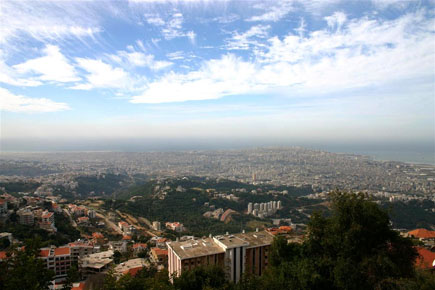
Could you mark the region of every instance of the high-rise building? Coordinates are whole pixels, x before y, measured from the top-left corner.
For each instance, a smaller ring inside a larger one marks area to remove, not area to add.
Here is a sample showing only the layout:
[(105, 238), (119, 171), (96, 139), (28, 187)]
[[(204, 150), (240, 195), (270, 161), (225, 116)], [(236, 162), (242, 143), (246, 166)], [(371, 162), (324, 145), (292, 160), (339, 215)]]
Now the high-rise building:
[(249, 204), (248, 202), (248, 214), (251, 214), (253, 210), (253, 205), (251, 201)]
[(168, 242), (168, 268), (170, 277), (180, 275), (185, 271), (190, 270), (196, 267), (210, 265), (217, 265), (224, 268), (227, 280), (238, 282), (244, 272), (261, 276), (268, 264), (268, 255), (270, 246), (273, 240), (273, 236), (264, 230), (260, 232), (242, 233), (231, 235), (224, 235), (194, 240), (179, 242)]

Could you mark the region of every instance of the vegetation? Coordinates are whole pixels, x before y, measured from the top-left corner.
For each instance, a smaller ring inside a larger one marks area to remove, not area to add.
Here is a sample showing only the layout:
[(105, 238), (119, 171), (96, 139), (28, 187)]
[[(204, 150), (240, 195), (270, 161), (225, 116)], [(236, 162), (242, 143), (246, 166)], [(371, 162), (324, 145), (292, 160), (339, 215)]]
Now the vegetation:
[(16, 221), (14, 222), (10, 221), (5, 224), (1, 227), (1, 231), (10, 232), (13, 236), (19, 240), (24, 240), (39, 237), (42, 242), (40, 243), (43, 247), (52, 245), (59, 246), (71, 242), (80, 238), (80, 232), (73, 227), (70, 223), (67, 217), (59, 213), (55, 213), (55, 225), (57, 229), (57, 233), (51, 233), (45, 230), (41, 229), (36, 225), (32, 226), (21, 225)]
[(10, 257), (0, 262), (0, 289), (9, 290), (31, 290), (48, 289), (54, 274), (52, 271), (47, 270), (42, 260), (38, 258), (41, 245), (40, 239), (35, 239), (31, 240), (27, 240), (24, 249), (13, 248), (8, 254)]
[[(331, 195), (332, 207), (331, 215), (325, 216), (318, 212), (313, 214), (310, 220), (305, 241), (301, 244), (287, 243), (286, 239), (279, 237), (274, 240), (269, 255), (269, 266), (262, 277), (246, 275), (237, 283), (231, 283), (225, 280), (224, 269), (213, 267), (201, 267), (184, 273), (179, 277), (173, 277), (173, 284), (170, 283), (167, 271), (158, 272), (155, 268), (143, 269), (134, 278), (127, 274), (117, 281), (111, 270), (105, 277), (99, 276), (92, 281), (93, 285), (99, 289), (115, 290), (164, 289), (182, 290), (187, 289), (226, 289), (230, 290), (283, 289), (435, 289), (435, 276), (415, 269), (414, 264), (417, 253), (410, 239), (402, 238), (391, 226), (388, 214), (362, 194), (353, 194), (336, 192)], [(50, 273), (44, 270), (36, 255), (35, 246), (26, 245), (26, 251), (14, 251), (14, 255), (0, 264), (0, 289), (47, 289)], [(23, 283), (25, 277), (25, 285), (21, 287), (18, 282)]]

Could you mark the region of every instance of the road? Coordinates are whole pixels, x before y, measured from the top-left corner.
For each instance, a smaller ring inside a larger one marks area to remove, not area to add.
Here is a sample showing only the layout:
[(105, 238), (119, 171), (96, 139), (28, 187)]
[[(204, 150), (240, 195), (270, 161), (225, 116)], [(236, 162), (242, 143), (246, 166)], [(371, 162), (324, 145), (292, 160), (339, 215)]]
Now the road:
[(107, 226), (111, 228), (116, 232), (119, 234), (123, 235), (123, 233), (121, 229), (115, 224), (111, 221), (105, 216), (99, 213), (96, 213), (96, 216), (104, 220)]

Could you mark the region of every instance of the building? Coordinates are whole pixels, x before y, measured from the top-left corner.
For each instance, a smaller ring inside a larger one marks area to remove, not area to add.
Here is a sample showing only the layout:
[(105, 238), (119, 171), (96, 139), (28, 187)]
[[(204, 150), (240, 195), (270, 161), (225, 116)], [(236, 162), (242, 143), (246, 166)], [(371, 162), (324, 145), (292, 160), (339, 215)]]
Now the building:
[(415, 265), (420, 268), (423, 269), (435, 269), (435, 253), (431, 251), (421, 247), (417, 247), (417, 249), (419, 256), (417, 257)]
[(52, 270), (55, 274), (55, 280), (60, 281), (65, 280), (67, 276), (67, 273), (71, 266), (71, 251), (69, 247), (61, 247), (57, 248), (53, 246), (49, 248), (42, 248), (40, 251), (40, 257), (46, 264), (47, 269)]
[(161, 231), (161, 223), (158, 221), (153, 221), (152, 227), (153, 225), (154, 230), (159, 231)]
[(41, 228), (48, 231), (55, 232), (57, 231), (56, 226), (55, 228), (54, 214), (55, 213), (51, 212), (46, 211), (42, 213), (41, 217), (40, 228)]
[(7, 214), (8, 210), (7, 200), (3, 199), (0, 199), (0, 216), (5, 215)]
[(151, 248), (151, 257), (154, 262), (160, 264), (162, 264), (166, 262), (168, 258), (168, 250), (164, 249), (156, 248)]
[(144, 269), (142, 268), (147, 267), (150, 265), (145, 261), (146, 260), (141, 258), (137, 258), (135, 259), (131, 259), (116, 266), (114, 269), (115, 276), (120, 277), (124, 275), (130, 274), (131, 276), (135, 276), (139, 270)]
[(30, 209), (24, 208), (19, 210), (18, 209), (17, 213), (19, 217), (19, 223), (23, 225), (25, 225), (32, 226), (34, 223), (34, 216), (33, 212)]
[(214, 265), (218, 265), (224, 268), (226, 273), (226, 278), (231, 281), (238, 282), (243, 273), (249, 273), (258, 275), (262, 275), (268, 264), (268, 256), (270, 247), (274, 236), (265, 231), (258, 232), (216, 236), (198, 240), (179, 242), (173, 242), (167, 243), (168, 247), (168, 265), (169, 275), (179, 276), (185, 271), (199, 266)]
[(184, 228), (183, 224), (182, 224), (178, 222), (166, 222), (166, 228), (167, 228), (174, 231), (178, 232), (182, 232), (184, 229)]
[(71, 250), (71, 261), (74, 262), (78, 262), (79, 257), (83, 257), (92, 254), (96, 253), (97, 250), (92, 243), (78, 242), (73, 242), (68, 244)]
[(113, 256), (114, 252), (110, 250), (102, 252), (91, 254), (83, 257), (79, 257), (78, 261), (79, 269), (81, 273), (83, 278), (86, 278), (94, 274), (101, 273), (107, 270), (113, 262)]
[(137, 243), (133, 244), (132, 248), (135, 255), (136, 255), (146, 250), (148, 246), (146, 245), (148, 244), (142, 243)]
[(253, 210), (253, 206), (252, 202), (249, 202), (248, 205), (248, 209), (247, 213), (250, 214), (251, 214)]
[(430, 231), (426, 229), (422, 228), (418, 229), (416, 229), (412, 231), (408, 232), (408, 235), (412, 237), (417, 238), (421, 240), (435, 240), (435, 231)]

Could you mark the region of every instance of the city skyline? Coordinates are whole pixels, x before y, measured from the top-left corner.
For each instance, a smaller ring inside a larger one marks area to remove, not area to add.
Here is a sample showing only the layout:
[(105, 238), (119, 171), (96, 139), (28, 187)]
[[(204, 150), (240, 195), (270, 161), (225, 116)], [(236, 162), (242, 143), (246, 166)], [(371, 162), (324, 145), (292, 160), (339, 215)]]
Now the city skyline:
[(204, 1), (127, 0), (106, 2), (98, 1), (3, 1), (0, 8), (2, 23), (0, 57), (1, 145), (4, 151), (91, 150), (99, 143), (98, 150), (123, 150), (126, 144), (137, 142), (137, 149), (155, 141), (157, 145), (171, 140), (181, 148), (211, 140), (224, 144), (283, 145), (347, 143), (352, 144), (391, 144), (414, 148), (434, 148), (435, 130), (435, 54), (433, 1), (400, 1), (384, 0), (362, 1)]

